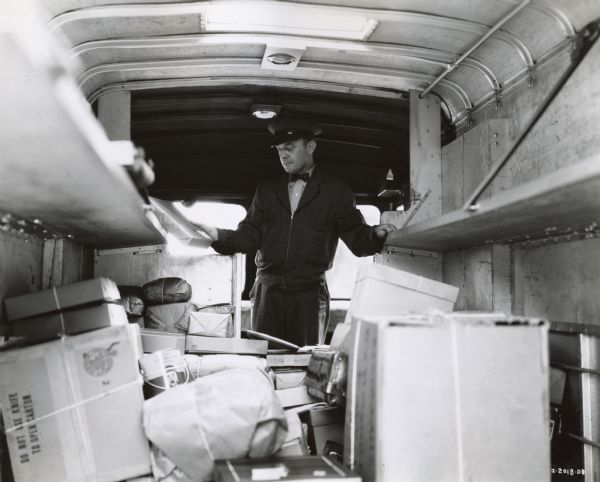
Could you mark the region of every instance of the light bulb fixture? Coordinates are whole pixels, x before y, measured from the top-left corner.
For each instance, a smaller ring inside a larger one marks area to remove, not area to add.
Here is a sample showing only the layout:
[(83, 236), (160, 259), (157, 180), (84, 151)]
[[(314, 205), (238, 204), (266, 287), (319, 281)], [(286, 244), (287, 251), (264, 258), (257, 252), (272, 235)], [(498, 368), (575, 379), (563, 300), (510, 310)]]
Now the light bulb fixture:
[(275, 65), (287, 65), (291, 64), (297, 60), (294, 56), (287, 53), (275, 53), (268, 56), (267, 59), (270, 62)]
[(282, 107), (278, 105), (265, 105), (257, 104), (252, 106), (251, 110), (253, 117), (260, 119), (272, 119), (278, 115)]
[(305, 52), (305, 46), (298, 44), (292, 45), (267, 45), (263, 55), (261, 66), (262, 69), (273, 70), (286, 70), (290, 71), (296, 69), (300, 60)]

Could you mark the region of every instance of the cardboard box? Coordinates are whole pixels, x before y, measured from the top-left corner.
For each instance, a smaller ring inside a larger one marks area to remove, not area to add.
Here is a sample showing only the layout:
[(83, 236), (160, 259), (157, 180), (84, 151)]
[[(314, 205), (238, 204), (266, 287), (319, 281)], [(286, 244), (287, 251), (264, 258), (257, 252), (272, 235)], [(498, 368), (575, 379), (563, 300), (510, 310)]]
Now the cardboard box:
[(301, 369), (287, 368), (282, 369), (281, 368), (274, 370), (275, 388), (282, 389), (291, 388), (304, 385), (306, 374), (306, 370)]
[(195, 335), (217, 337), (226, 337), (228, 334), (228, 329), (232, 319), (232, 315), (228, 313), (226, 314), (203, 312), (193, 312), (189, 314), (189, 323), (188, 334)]
[(344, 461), (361, 475), (364, 481), (405, 481), (418, 482), (446, 480), (511, 481), (548, 481), (550, 476), (548, 428), (548, 326), (536, 320), (519, 324), (496, 323), (484, 318), (461, 318), (459, 314), (439, 314), (372, 320), (355, 320), (353, 328), (355, 352), (350, 365), (345, 430)]
[(348, 482), (361, 482), (361, 478), (339, 463), (329, 458), (321, 456), (305, 456), (299, 457), (256, 459), (221, 460), (215, 462), (215, 482), (256, 482), (277, 480), (284, 482), (305, 482), (311, 480), (325, 480), (329, 482), (341, 481)]
[(304, 456), (309, 455), (308, 449), (305, 443), (304, 444), (300, 438), (295, 438), (288, 441), (284, 442), (279, 451), (274, 454), (274, 457), (283, 457)]
[(177, 349), (183, 354), (185, 351), (186, 336), (181, 333), (166, 332), (157, 330), (147, 329), (141, 329), (140, 331), (143, 351), (145, 353), (152, 353), (156, 351), (167, 349)]
[(334, 442), (343, 445), (344, 441), (344, 426), (345, 412), (342, 407), (332, 406), (318, 407), (312, 408), (301, 414), (301, 419), (306, 421), (308, 428), (308, 440), (309, 446), (313, 455), (323, 455), (325, 452), (325, 446), (327, 442)]
[(128, 325), (128, 320), (125, 310), (120, 304), (104, 303), (93, 307), (70, 309), (66, 311), (53, 313), (31, 318), (17, 320), (10, 323), (12, 336), (24, 338), (31, 341), (46, 340), (64, 335), (72, 335), (110, 326)]
[(285, 413), (288, 427), (288, 430), (286, 438), (281, 448), (274, 456), (280, 457), (295, 456), (309, 455), (308, 447), (300, 419), (298, 413), (294, 411), (286, 411)]
[(120, 300), (120, 294), (116, 284), (112, 280), (105, 278), (95, 278), (93, 279), (16, 297), (6, 299), (5, 303), (8, 320), (16, 320), (45, 314), (91, 303), (114, 302)]
[(150, 470), (149, 447), (142, 428), (142, 397), (141, 377), (137, 371), (127, 328), (121, 326), (106, 328), (46, 343), (0, 353), (0, 398), (8, 439), (11, 462), (16, 482), (42, 481), (47, 482), (74, 482), (78, 481), (111, 482), (148, 474)]
[(289, 388), (285, 389), (275, 390), (275, 393), (284, 408), (313, 403), (317, 402), (320, 400), (308, 394), (307, 386), (301, 386), (299, 387)]
[(141, 334), (139, 325), (132, 323), (128, 323), (127, 328), (135, 360), (137, 361), (143, 356), (143, 352)]
[(267, 355), (267, 350), (268, 342), (263, 340), (254, 340), (235, 338), (219, 338), (191, 335), (186, 336), (186, 353), (224, 353), (237, 354), (260, 355)]
[(267, 365), (271, 367), (307, 367), (310, 361), (311, 355), (310, 353), (267, 353)]
[(459, 289), (453, 286), (436, 281), (401, 270), (378, 264), (372, 263), (362, 268), (359, 272), (345, 321), (350, 322), (352, 317), (394, 316), (404, 312), (435, 309), (446, 312), (452, 311), (457, 298)]

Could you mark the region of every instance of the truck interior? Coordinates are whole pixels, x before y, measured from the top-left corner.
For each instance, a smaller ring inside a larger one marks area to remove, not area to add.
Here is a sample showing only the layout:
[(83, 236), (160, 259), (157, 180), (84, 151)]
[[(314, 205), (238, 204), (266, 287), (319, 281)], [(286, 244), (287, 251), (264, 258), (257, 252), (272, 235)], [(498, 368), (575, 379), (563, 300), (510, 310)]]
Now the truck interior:
[[(561, 436), (552, 445), (552, 481), (596, 480), (600, 477), (598, 392), (600, 229), (600, 69), (600, 3), (595, 0), (310, 0), (294, 1), (10, 0), (0, 5), (0, 99), (0, 299), (98, 276), (108, 276), (123, 284), (138, 284), (160, 275), (182, 275), (198, 283), (197, 296), (210, 303), (237, 297), (246, 301), (255, 275), (253, 256), (231, 259), (213, 254), (174, 256), (165, 248), (169, 236), (201, 244), (207, 239), (174, 213), (209, 202), (242, 206), (233, 217), (220, 219), (232, 228), (250, 205), (257, 182), (282, 171), (266, 125), (276, 116), (289, 116), (314, 122), (322, 128), (315, 155), (317, 165), (349, 183), (359, 205), (377, 209), (371, 225), (389, 221), (397, 226), (375, 261), (460, 287), (455, 310), (505, 312), (548, 320), (550, 327), (550, 363), (567, 373)], [(336, 322), (343, 320), (358, 268), (340, 254), (335, 263), (339, 282)], [(581, 472), (563, 477), (572, 467)]]

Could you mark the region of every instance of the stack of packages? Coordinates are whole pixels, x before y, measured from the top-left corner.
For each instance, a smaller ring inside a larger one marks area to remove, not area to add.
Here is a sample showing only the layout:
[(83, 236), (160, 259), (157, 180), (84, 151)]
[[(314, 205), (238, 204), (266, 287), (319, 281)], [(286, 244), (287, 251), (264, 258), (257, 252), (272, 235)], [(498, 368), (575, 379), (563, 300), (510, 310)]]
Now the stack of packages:
[(515, 317), (509, 314), (460, 312), (451, 313), (458, 292), (457, 288), (395, 269), (373, 265), (359, 274), (349, 312), (351, 330), (342, 344), (342, 350), (349, 358), (344, 437), (344, 463), (359, 473), (365, 482), (382, 481), (430, 482), (444, 480), (542, 481), (550, 478), (548, 431), (548, 326), (542, 320)]
[[(0, 354), (0, 399), (15, 481), (75, 482), (160, 481), (167, 482), (191, 482), (241, 480), (273, 480), (275, 470), (281, 480), (340, 478), (358, 482), (345, 468), (331, 460), (306, 456), (304, 433), (298, 418), (285, 413), (274, 388), (274, 375), (266, 365), (267, 341), (226, 338), (226, 331), (218, 329), (229, 324), (230, 313), (211, 313), (217, 316), (195, 318), (182, 313), (198, 313), (188, 300), (174, 300), (163, 286), (183, 286), (184, 298), (190, 294), (184, 283), (158, 280), (161, 304), (143, 287), (146, 321), (161, 329), (141, 334), (132, 308), (141, 304), (135, 300), (121, 300), (118, 288), (112, 281), (99, 278), (6, 300), (6, 309), (13, 337)], [(221, 348), (206, 343), (212, 339), (232, 340), (232, 344)], [(298, 376), (280, 374), (278, 383), (293, 388), (291, 379)], [(292, 365), (307, 364), (310, 355), (296, 355)], [(294, 447), (284, 446), (289, 432), (299, 440)], [(178, 333), (176, 325), (198, 334)], [(164, 335), (176, 344), (165, 346)]]
[(99, 278), (5, 300), (5, 304), (11, 338), (0, 354), (0, 400), (13, 473), (16, 481), (116, 481), (147, 474), (150, 468), (149, 446), (142, 427), (142, 388), (137, 363), (141, 354), (138, 325), (129, 324), (125, 311), (119, 303), (119, 290), (111, 280)]
[(200, 306), (190, 301), (192, 297), (192, 288), (188, 282), (180, 278), (171, 277), (158, 279), (142, 285), (142, 295), (146, 306), (142, 336), (144, 352), (149, 353), (168, 348), (175, 349), (181, 352), (203, 354), (209, 353), (228, 354), (266, 355), (267, 343), (260, 340), (245, 340), (233, 337), (232, 306), (227, 304)]

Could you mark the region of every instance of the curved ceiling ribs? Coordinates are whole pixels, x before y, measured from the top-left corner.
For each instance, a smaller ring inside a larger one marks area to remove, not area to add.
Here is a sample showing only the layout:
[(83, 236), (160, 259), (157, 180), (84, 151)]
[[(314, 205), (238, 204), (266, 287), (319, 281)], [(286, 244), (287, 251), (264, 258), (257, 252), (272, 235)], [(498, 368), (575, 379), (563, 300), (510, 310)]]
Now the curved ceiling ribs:
[[(48, 23), (51, 29), (62, 33), (72, 45), (70, 63), (76, 70), (79, 85), (91, 101), (114, 87), (137, 89), (184, 85), (201, 85), (217, 78), (225, 82), (277, 83), (283, 86), (339, 91), (345, 87), (382, 97), (389, 95), (389, 91), (423, 90), (471, 44), (484, 34), (497, 19), (492, 17), (484, 22), (463, 19), (465, 8), (456, 2), (455, 15), (371, 8), (371, 2), (364, 1), (365, 8), (268, 1), (244, 2), (258, 10), (268, 8), (275, 18), (279, 9), (298, 14), (365, 18), (378, 22), (368, 40), (343, 40), (324, 33), (320, 36), (278, 33), (269, 28), (227, 33), (206, 32), (206, 18), (225, 5), (233, 8), (243, 2), (208, 2), (153, 4), (124, 4), (89, 7), (58, 14)], [(440, 96), (453, 123), (460, 122), (470, 110), (488, 102), (511, 83), (517, 82), (535, 68), (536, 60), (518, 28), (511, 20), (487, 40), (497, 49), (478, 49), (432, 91)], [(295, 70), (267, 70), (261, 68), (262, 54), (269, 45), (300, 46), (304, 52)], [(574, 34), (574, 28), (567, 16), (548, 1), (534, 0), (527, 5), (528, 14), (549, 18), (563, 40)], [(506, 12), (514, 7), (514, 2), (505, 2)], [(411, 28), (422, 36), (410, 37)], [(557, 47), (548, 44), (548, 53)], [(492, 0), (480, 0), (481, 6)], [(506, 54), (492, 56), (492, 51)]]

